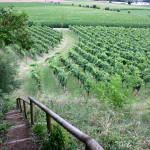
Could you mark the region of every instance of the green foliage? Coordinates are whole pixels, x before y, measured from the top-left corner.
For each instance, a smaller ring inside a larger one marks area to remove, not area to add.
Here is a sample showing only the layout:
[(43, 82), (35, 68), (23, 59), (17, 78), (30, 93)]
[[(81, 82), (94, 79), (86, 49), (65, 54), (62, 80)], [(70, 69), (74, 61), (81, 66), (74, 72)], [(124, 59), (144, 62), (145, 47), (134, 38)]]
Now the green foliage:
[(4, 122), (0, 125), (0, 132), (4, 131), (10, 128), (14, 123)]
[(62, 149), (66, 148), (67, 144), (68, 144), (69, 140), (68, 141), (69, 136), (68, 132), (65, 130), (59, 125), (55, 122), (53, 124), (53, 128), (52, 132), (50, 132), (48, 136), (42, 144), (42, 148), (40, 149), (45, 150), (55, 150), (53, 149), (58, 150), (64, 150)]
[(105, 10), (109, 10), (110, 8), (109, 7), (105, 7)]
[(17, 11), (12, 8), (14, 7), (11, 7), (7, 9), (1, 8), (0, 11), (0, 32), (1, 30), (0, 39), (0, 47), (2, 47), (2, 45), (8, 45), (16, 43), (21, 47), (24, 49), (28, 50), (30, 49), (33, 42), (31, 39), (31, 35), (27, 32), (26, 27), (26, 25), (25, 25), (28, 20), (28, 17), (26, 13), (22, 12), (23, 13), (18, 13)]
[(10, 107), (9, 101), (10, 103), (10, 99), (6, 98), (4, 98), (4, 95), (3, 97), (1, 92), (0, 95), (1, 93), (0, 98), (0, 117), (2, 117), (4, 113), (8, 112), (9, 111), (11, 106)]
[(34, 133), (39, 135), (40, 137), (41, 138), (45, 139), (43, 138), (47, 135), (47, 131), (45, 125), (40, 124), (36, 124), (35, 127), (34, 125), (32, 129), (33, 133)]
[(10, 45), (9, 47), (7, 46), (3, 46), (3, 49), (7, 52), (5, 53), (10, 53), (10, 52), (15, 50), (19, 55), (24, 57), (26, 54), (33, 58), (37, 57), (36, 56), (36, 54), (40, 54), (41, 56), (41, 53), (48, 53), (49, 50), (55, 47), (55, 45), (59, 43), (62, 38), (62, 33), (51, 29), (52, 28), (47, 27), (35, 26), (31, 26), (33, 27), (28, 27), (28, 32), (30, 32), (32, 41), (34, 41), (34, 44), (32, 44), (30, 51), (25, 51), (22, 49), (21, 49), (19, 45), (15, 44)]
[[(122, 80), (122, 88), (124, 83), (127, 87), (132, 87), (139, 90), (141, 85), (142, 79), (145, 83), (145, 85), (149, 83), (149, 51), (149, 47), (148, 45), (150, 36), (146, 32), (150, 33), (150, 29), (142, 29), (132, 28), (128, 29), (124, 28), (104, 27), (93, 27), (89, 26), (85, 27), (81, 26), (70, 26), (70, 29), (77, 33), (79, 36), (79, 41), (78, 46), (74, 46), (70, 52), (69, 50), (68, 56), (72, 59), (74, 63), (78, 64), (84, 71), (88, 71), (93, 77), (96, 81), (110, 81), (111, 76), (116, 73), (119, 74)], [(142, 38), (143, 34), (145, 34), (145, 39)], [(126, 42), (124, 41), (126, 38)]]
[(128, 89), (124, 89), (120, 87), (121, 85), (121, 77), (119, 75), (115, 75), (114, 78), (113, 76), (110, 82), (101, 82), (94, 86), (96, 87), (93, 87), (94, 93), (96, 94), (96, 98), (97, 97), (99, 102), (102, 102), (107, 101), (112, 104), (116, 107), (123, 107), (123, 105), (128, 103), (129, 102), (128, 99), (130, 92), (130, 90)]
[(14, 57), (9, 55), (4, 55), (0, 54), (0, 84), (1, 82), (0, 86), (0, 90), (1, 89), (3, 93), (9, 93), (16, 89), (17, 87), (18, 89), (19, 84), (19, 80), (17, 78), (17, 68), (18, 66), (16, 61)]
[(34, 81), (35, 79), (36, 85), (36, 87), (39, 91), (41, 88), (41, 70), (38, 65), (39, 64), (33, 64), (31, 65), (32, 67), (31, 73), (31, 77)]

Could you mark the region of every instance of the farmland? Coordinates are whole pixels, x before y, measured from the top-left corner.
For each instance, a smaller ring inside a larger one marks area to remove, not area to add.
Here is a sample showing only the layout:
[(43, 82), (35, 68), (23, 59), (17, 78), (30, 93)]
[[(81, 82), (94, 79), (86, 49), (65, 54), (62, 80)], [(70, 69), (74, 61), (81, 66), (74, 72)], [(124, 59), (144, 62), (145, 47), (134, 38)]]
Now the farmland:
[[(69, 25), (91, 25), (95, 26), (99, 25), (106, 26), (114, 26), (135, 27), (150, 27), (150, 21), (149, 14), (141, 16), (132, 14), (131, 10), (131, 14), (119, 12), (115, 11), (106, 11), (104, 5), (100, 3), (96, 4), (101, 8), (99, 9), (94, 9), (83, 7), (79, 7), (79, 3), (72, 6), (71, 3), (65, 3), (61, 4), (57, 3), (30, 3), (30, 5), (26, 3), (16, 3), (18, 4), (13, 4), (17, 9), (18, 10), (28, 12), (29, 17), (30, 21), (44, 25), (50, 26), (53, 27), (69, 27)], [(128, 7), (120, 4), (120, 8), (116, 5), (105, 4), (106, 8), (107, 7), (123, 10), (123, 12), (124, 12), (124, 9), (135, 9), (139, 10), (139, 8), (139, 7), (130, 6)], [(12, 4), (10, 3), (1, 3), (1, 8), (2, 6), (6, 7)], [(140, 9), (150, 11), (149, 7), (141, 7)], [(88, 5), (93, 7), (93, 3), (88, 3), (85, 5), (80, 3), (85, 6)]]
[[(20, 11), (25, 11), (29, 16), (29, 20), (27, 29), (34, 43), (29, 51), (22, 49), (16, 44), (2, 47), (2, 52), (11, 55), (14, 51), (16, 58), (20, 63), (20, 67), (18, 75), (21, 80), (22, 84), (14, 93), (10, 94), (10, 98), (14, 99), (19, 96), (25, 98), (32, 96), (66, 120), (93, 138), (106, 150), (145, 150), (150, 148), (150, 135), (149, 137), (150, 123), (150, 56), (150, 6), (134, 6), (130, 5), (88, 1), (67, 1), (69, 2), (51, 3), (31, 2), (29, 3), (0, 3), (0, 7), (6, 8), (12, 4), (15, 6), (15, 10)], [(49, 138), (46, 129), (46, 125), (42, 124), (45, 120), (45, 113), (35, 107), (35, 120), (37, 124), (35, 127), (32, 127), (32, 131), (39, 134), (44, 143)], [(67, 143), (65, 148), (71, 150), (80, 149), (84, 149), (84, 145), (69, 135), (69, 141), (64, 141)], [(98, 8), (89, 8), (94, 5)], [(65, 137), (67, 135), (64, 131)]]

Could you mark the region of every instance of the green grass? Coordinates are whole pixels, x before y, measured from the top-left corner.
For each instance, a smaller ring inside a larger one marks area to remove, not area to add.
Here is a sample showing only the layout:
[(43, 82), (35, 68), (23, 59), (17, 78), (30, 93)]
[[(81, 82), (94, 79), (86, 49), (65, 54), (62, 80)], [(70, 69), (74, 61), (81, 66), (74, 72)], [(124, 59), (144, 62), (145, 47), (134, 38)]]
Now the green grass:
[[(16, 6), (16, 9), (20, 11), (24, 11), (28, 13), (29, 17), (30, 20), (36, 23), (47, 25), (55, 27), (67, 27), (70, 25), (92, 25), (97, 26), (95, 25), (111, 26), (115, 26), (136, 27), (150, 27), (150, 20), (148, 16), (138, 16), (133, 14), (121, 13), (123, 12), (106, 11), (104, 10), (105, 6), (110, 6), (110, 8), (127, 9), (148, 9), (148, 7), (137, 7), (133, 6), (131, 7), (126, 5), (122, 5), (103, 3), (98, 3), (98, 6), (102, 7), (100, 8), (102, 9), (95, 9), (79, 7), (77, 3), (75, 6), (71, 6), (71, 3), (64, 3), (60, 5), (40, 3), (30, 3), (30, 7), (28, 3), (14, 3), (14, 6)], [(1, 3), (1, 7), (10, 5), (11, 4)], [(94, 4), (89, 2), (88, 4)]]

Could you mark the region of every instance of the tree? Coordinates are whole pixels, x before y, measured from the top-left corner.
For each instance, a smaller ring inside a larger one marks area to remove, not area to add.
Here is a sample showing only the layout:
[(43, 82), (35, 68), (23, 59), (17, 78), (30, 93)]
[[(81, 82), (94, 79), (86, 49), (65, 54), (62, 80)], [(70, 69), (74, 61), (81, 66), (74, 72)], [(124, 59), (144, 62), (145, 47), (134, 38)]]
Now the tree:
[(24, 12), (19, 13), (12, 7), (11, 7), (7, 9), (1, 8), (0, 11), (0, 47), (2, 47), (4, 45), (8, 45), (16, 43), (22, 48), (27, 50), (31, 49), (31, 44), (32, 46), (33, 42), (31, 39), (31, 36), (29, 32), (28, 33), (26, 24), (28, 20), (28, 17), (26, 13)]

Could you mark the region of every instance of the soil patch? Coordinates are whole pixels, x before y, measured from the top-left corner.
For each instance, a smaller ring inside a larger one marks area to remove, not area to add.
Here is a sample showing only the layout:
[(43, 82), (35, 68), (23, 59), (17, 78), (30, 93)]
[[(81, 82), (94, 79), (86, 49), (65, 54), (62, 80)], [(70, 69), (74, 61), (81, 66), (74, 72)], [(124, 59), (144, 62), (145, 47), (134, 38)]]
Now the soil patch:
[(30, 139), (32, 139), (29, 134), (29, 128), (30, 124), (27, 124), (24, 120), (23, 122), (22, 114), (18, 111), (20, 110), (15, 110), (14, 108), (8, 113), (6, 113), (6, 115), (4, 119), (4, 121), (6, 121), (10, 123), (15, 122), (15, 124), (10, 128), (6, 131), (7, 135), (7, 140), (3, 143), (0, 145), (0, 149), (5, 148), (8, 150), (38, 150), (38, 145), (34, 144), (32, 140)]

